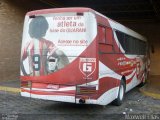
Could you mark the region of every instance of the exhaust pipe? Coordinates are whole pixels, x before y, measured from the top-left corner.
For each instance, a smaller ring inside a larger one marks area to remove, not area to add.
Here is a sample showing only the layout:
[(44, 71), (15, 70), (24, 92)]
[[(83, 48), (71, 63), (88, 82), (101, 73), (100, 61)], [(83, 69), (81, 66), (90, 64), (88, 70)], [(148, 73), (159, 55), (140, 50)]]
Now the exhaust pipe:
[(82, 98), (80, 99), (79, 100), (80, 105), (81, 104), (85, 104), (85, 100), (86, 99)]

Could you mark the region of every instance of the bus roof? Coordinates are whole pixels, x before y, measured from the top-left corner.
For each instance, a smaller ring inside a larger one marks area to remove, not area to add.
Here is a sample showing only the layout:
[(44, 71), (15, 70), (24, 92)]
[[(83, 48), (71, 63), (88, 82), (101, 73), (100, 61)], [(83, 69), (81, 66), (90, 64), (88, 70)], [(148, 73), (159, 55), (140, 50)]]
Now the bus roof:
[(33, 15), (44, 14), (55, 13), (70, 12), (90, 12), (88, 11), (92, 12), (91, 11), (93, 12), (94, 10), (90, 8), (80, 7), (70, 7), (66, 8), (60, 8), (46, 9), (37, 10), (28, 12), (27, 15), (30, 15), (28, 16)]
[(96, 11), (90, 8), (82, 7), (70, 7), (66, 8), (59, 8), (45, 9), (37, 10), (28, 12), (26, 15), (30, 16), (35, 15), (45, 14), (54, 13), (70, 12), (91, 12), (95, 14), (99, 15), (109, 20), (110, 24), (113, 29), (118, 30), (124, 33), (132, 36), (141, 40), (146, 41), (147, 41), (147, 39), (138, 33), (121, 24), (111, 19)]

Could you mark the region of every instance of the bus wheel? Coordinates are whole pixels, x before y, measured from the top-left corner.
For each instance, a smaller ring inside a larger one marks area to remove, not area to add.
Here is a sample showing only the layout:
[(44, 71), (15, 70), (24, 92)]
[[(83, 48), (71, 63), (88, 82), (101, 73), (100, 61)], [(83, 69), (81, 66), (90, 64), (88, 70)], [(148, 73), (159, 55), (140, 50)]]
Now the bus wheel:
[(118, 97), (113, 101), (113, 104), (117, 106), (120, 106), (123, 102), (124, 97), (125, 93), (125, 84), (124, 80), (121, 80), (121, 83), (119, 87)]

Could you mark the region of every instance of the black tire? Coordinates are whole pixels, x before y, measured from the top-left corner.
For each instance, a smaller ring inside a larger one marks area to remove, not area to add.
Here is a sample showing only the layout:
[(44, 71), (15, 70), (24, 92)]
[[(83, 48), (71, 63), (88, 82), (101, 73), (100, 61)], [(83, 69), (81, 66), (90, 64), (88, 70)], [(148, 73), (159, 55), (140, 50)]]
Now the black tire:
[(121, 80), (121, 82), (119, 88), (118, 96), (113, 102), (114, 105), (119, 106), (123, 103), (123, 101), (125, 93), (125, 85), (126, 87), (124, 80)]

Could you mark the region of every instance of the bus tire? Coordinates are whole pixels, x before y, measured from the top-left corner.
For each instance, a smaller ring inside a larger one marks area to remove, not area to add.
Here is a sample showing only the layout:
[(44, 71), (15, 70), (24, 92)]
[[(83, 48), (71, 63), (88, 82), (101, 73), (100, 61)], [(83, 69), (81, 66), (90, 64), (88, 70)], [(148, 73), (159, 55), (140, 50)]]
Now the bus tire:
[(125, 93), (125, 85), (126, 87), (124, 80), (121, 80), (121, 82), (119, 88), (118, 96), (113, 102), (114, 105), (119, 106), (123, 103), (123, 101)]

